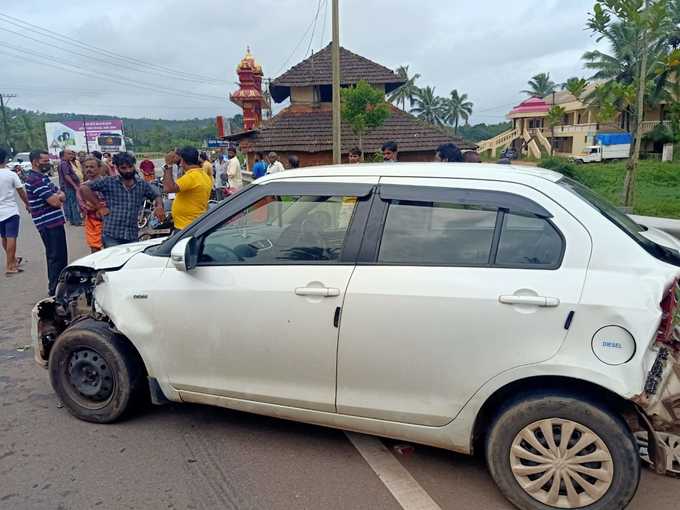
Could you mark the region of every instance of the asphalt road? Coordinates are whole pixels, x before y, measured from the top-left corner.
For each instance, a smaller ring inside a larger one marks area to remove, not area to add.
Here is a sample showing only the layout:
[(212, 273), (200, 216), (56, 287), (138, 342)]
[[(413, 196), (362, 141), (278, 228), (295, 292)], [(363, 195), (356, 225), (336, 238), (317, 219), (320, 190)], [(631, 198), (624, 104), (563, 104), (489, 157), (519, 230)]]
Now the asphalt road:
[[(0, 510), (85, 509), (399, 509), (397, 501), (342, 432), (323, 428), (203, 406), (183, 405), (156, 406), (122, 423), (102, 426), (85, 423), (72, 418), (59, 404), (50, 387), (46, 371), (34, 365), (32, 351), (23, 348), (30, 343), (30, 311), (36, 301), (46, 296), (46, 272), (42, 244), (29, 219), (23, 215), (18, 253), (25, 258), (25, 273), (7, 278), (0, 273)], [(432, 448), (417, 446), (408, 456), (394, 455), (442, 509), (511, 509), (498, 492), (480, 460)], [(631, 509), (677, 510), (680, 506), (680, 481), (644, 471), (639, 491)], [(71, 260), (86, 253), (82, 228), (67, 228)], [(391, 450), (394, 442), (384, 441)]]

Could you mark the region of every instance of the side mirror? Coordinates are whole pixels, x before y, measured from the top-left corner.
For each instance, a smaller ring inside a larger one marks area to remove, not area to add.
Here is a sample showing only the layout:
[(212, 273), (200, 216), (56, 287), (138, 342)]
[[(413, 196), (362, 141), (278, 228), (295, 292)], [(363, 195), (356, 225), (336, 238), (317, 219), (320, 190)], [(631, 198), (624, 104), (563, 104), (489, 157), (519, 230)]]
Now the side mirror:
[(191, 237), (182, 239), (174, 245), (171, 251), (171, 259), (172, 263), (177, 270), (186, 272), (196, 267), (198, 260), (198, 253), (196, 240)]

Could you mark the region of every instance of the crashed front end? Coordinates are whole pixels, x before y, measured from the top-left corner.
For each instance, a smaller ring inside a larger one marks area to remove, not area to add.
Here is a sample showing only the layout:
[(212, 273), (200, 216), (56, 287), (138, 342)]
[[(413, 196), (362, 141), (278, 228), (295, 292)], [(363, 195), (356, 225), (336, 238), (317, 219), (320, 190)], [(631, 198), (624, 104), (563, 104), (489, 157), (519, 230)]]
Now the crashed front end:
[(658, 351), (653, 364), (647, 374), (644, 391), (632, 399), (641, 411), (640, 421), (647, 434), (649, 461), (658, 473), (668, 473), (680, 476), (680, 282), (676, 280), (666, 292), (661, 303), (662, 317), (654, 344)]
[(99, 272), (93, 268), (82, 266), (70, 266), (62, 272), (54, 297), (45, 299), (36, 304), (32, 312), (32, 337), (35, 361), (41, 366), (46, 367), (51, 349), (57, 338), (66, 328), (84, 318), (97, 315), (94, 302), (94, 290)]

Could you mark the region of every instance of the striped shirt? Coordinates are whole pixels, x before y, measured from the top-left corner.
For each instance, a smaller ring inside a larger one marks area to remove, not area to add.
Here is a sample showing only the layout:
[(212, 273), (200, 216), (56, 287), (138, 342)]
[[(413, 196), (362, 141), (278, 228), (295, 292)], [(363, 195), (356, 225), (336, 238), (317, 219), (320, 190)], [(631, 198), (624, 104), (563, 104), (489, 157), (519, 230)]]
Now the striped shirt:
[(47, 176), (38, 172), (31, 170), (28, 175), (25, 183), (25, 187), (29, 202), (29, 206), (34, 224), (38, 230), (57, 227), (63, 225), (65, 221), (62, 209), (53, 207), (46, 201), (49, 197), (58, 192), (58, 188), (53, 184)]

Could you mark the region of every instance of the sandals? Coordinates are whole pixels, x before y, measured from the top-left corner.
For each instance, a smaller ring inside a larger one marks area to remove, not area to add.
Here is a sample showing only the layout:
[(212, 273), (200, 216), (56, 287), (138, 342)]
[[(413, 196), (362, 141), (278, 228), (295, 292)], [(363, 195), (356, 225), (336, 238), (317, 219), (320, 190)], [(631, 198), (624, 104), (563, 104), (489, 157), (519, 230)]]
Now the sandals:
[(24, 270), (20, 268), (18, 268), (14, 271), (6, 271), (5, 274), (6, 276), (10, 276), (24, 272)]

